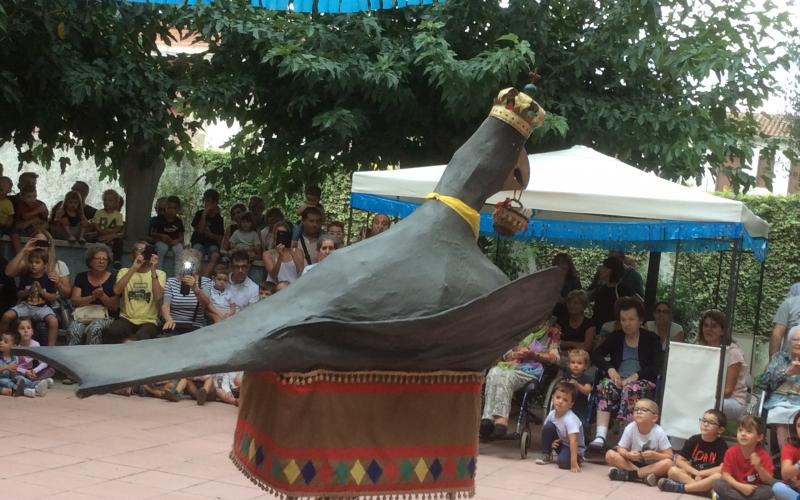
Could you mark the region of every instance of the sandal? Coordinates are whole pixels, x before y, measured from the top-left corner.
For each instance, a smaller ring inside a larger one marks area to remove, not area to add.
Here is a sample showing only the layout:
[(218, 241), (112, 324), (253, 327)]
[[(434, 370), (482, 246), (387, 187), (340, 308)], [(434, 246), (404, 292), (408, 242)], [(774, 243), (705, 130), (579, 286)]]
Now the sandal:
[(161, 396), (161, 398), (166, 400), (170, 402), (177, 402), (181, 399), (177, 392), (178, 391), (172, 390), (168, 390), (162, 391)]

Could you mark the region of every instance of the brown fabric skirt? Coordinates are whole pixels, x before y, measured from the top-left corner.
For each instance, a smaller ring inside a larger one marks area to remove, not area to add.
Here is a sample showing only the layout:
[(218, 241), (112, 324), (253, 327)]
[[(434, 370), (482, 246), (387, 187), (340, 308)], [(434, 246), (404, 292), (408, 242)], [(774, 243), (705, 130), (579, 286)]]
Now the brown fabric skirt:
[(318, 370), (306, 373), (248, 372), (243, 376), (239, 415), (231, 459), (246, 476), (266, 491), (286, 497), (380, 498), (425, 496), (429, 498), (473, 496), (483, 373), (445, 371), (425, 373), (390, 372), (338, 372)]

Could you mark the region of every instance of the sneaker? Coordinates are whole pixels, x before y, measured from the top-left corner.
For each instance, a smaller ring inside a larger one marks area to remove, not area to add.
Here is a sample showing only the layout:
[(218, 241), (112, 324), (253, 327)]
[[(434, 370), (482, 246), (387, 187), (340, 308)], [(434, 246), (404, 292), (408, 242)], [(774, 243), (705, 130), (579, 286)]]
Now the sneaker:
[(653, 473), (649, 473), (644, 479), (643, 482), (647, 484), (648, 486), (653, 487), (657, 485), (658, 479)]
[(48, 388), (51, 388), (54, 384), (54, 380), (52, 378), (48, 378), (44, 380), (47, 382)]
[(75, 382), (71, 379), (69, 377), (65, 377), (62, 381), (62, 384), (65, 385), (73, 385)]
[(207, 399), (208, 395), (207, 390), (206, 392), (205, 388), (200, 388), (197, 393), (196, 398), (197, 405), (204, 405)]
[(657, 484), (659, 489), (662, 491), (667, 492), (684, 493), (685, 489), (683, 484), (673, 480), (666, 478), (659, 479)]
[(628, 481), (628, 471), (614, 467), (611, 467), (608, 472), (609, 479), (613, 481)]
[(35, 386), (34, 390), (36, 396), (42, 397), (46, 395), (49, 387), (48, 383), (45, 379), (44, 381), (38, 382)]
[(178, 402), (180, 399), (180, 395), (173, 389), (174, 390), (170, 390), (164, 391), (164, 392), (162, 396), (165, 400), (172, 402)]
[(719, 496), (716, 492), (717, 491), (712, 490), (711, 493), (711, 499), (714, 500), (721, 500)]
[(36, 397), (36, 393), (35, 389), (31, 388), (25, 388), (27, 389), (23, 389), (23, 394), (25, 397), (34, 398)]
[(536, 465), (545, 465), (550, 464), (554, 462), (553, 458), (552, 453), (543, 453), (540, 457), (535, 460)]

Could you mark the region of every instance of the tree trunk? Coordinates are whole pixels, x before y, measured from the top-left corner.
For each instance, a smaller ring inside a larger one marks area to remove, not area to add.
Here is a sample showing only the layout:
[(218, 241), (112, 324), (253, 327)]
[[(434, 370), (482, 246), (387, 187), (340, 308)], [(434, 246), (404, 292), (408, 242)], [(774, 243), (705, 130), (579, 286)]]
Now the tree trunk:
[(125, 196), (126, 250), (130, 248), (133, 242), (141, 240), (148, 236), (150, 219), (155, 195), (161, 176), (165, 168), (165, 162), (158, 148), (145, 144), (137, 144), (130, 148), (120, 171), (120, 182), (125, 191)]

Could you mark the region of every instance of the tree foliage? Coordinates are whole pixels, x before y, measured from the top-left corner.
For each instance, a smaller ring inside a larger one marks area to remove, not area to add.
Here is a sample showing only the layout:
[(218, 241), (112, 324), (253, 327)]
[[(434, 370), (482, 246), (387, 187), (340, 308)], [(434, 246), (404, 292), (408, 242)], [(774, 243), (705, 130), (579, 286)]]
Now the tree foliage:
[[(510, 0), (505, 8), (495, 1), (448, 0), (444, 5), (348, 15), (309, 15), (252, 8), (246, 0), (234, 0), (194, 6), (151, 5), (108, 0), (87, 3), (64, 0), (2, 0), (0, 13), (0, 141), (14, 141), (24, 161), (53, 162), (59, 147), (74, 147), (79, 154), (93, 156), (109, 176), (124, 164), (133, 145), (143, 157), (179, 158), (192, 148), (189, 139), (201, 119), (237, 120), (244, 128), (232, 141), (232, 167), (210, 172), (209, 182), (230, 185), (257, 178), (269, 189), (289, 195), (332, 174), (395, 164), (407, 166), (445, 162), (485, 115), (491, 99), (502, 86), (524, 86), (533, 67), (543, 76), (536, 97), (552, 114), (528, 147), (540, 151), (582, 143), (670, 179), (700, 176), (706, 161), (719, 165), (728, 154), (748, 155), (757, 133), (750, 111), (762, 104), (774, 82), (773, 69), (786, 64), (769, 35), (789, 28), (787, 14), (754, 0), (650, 0), (598, 2), (587, 0)], [(209, 46), (208, 54), (162, 55), (155, 40), (173, 40), (174, 30), (197, 33)], [(739, 112), (740, 120), (729, 120), (731, 112)]]
[[(331, 171), (381, 167), (392, 163), (407, 166), (445, 162), (485, 114), (490, 99), (500, 86), (526, 84), (528, 72), (535, 67), (542, 76), (537, 97), (551, 113), (545, 133), (536, 134), (529, 148), (543, 150), (583, 144), (670, 179), (700, 177), (707, 162), (719, 165), (731, 154), (748, 159), (758, 135), (751, 111), (763, 103), (775, 81), (774, 70), (788, 63), (768, 34), (789, 29), (787, 12), (746, 0), (600, 2), (563, 0), (543, 2), (511, 0), (507, 9), (493, 2), (451, 1), (429, 9), (409, 9), (372, 15), (307, 17), (251, 11), (234, 15), (215, 4), (204, 8), (200, 30), (210, 34), (212, 59), (206, 63), (218, 78), (236, 82), (231, 87), (210, 86), (223, 94), (200, 93), (201, 113), (236, 119), (246, 126), (234, 141), (234, 168), (215, 177), (232, 181), (258, 174), (295, 188), (307, 180), (317, 180)], [(755, 180), (743, 173), (735, 178), (735, 187), (752, 185)]]
[[(92, 2), (75, 2), (68, 0), (3, 0), (0, 15), (0, 123), (0, 141), (13, 141), (19, 150), (22, 162), (37, 162), (48, 166), (57, 158), (59, 149), (73, 148), (79, 158), (92, 157), (105, 175), (115, 176), (132, 147), (144, 148), (148, 157), (178, 157), (183, 152), (191, 149), (190, 136), (201, 124), (177, 112), (180, 92), (192, 84), (191, 56), (163, 57), (155, 43), (160, 38), (168, 43), (175, 39), (170, 30), (182, 27), (193, 11), (173, 6), (153, 6), (108, 0)], [(62, 168), (66, 167), (65, 160), (59, 159)]]

